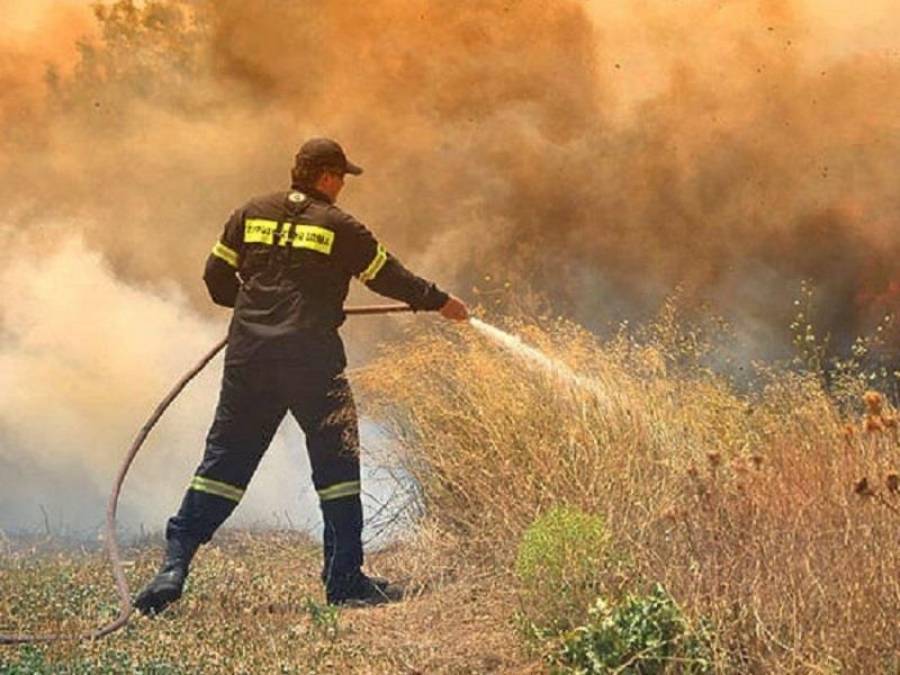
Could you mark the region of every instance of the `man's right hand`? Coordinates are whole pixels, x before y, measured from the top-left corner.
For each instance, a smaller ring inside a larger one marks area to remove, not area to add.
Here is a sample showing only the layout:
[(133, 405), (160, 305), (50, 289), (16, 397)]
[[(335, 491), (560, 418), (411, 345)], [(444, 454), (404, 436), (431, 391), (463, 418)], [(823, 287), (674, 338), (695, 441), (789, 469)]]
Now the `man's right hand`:
[(441, 315), (446, 319), (458, 321), (466, 321), (469, 317), (469, 311), (465, 303), (456, 297), (451, 295), (443, 307), (439, 310)]

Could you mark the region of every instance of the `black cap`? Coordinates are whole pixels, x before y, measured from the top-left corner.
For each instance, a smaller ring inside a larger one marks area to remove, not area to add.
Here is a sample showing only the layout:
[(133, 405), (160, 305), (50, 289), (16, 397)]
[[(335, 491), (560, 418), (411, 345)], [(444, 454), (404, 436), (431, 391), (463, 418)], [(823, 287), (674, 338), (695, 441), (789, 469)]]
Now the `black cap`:
[(349, 161), (340, 145), (336, 142), (327, 138), (313, 138), (306, 141), (298, 151), (296, 158), (298, 165), (302, 160), (310, 164), (321, 167), (333, 168), (347, 174), (358, 175), (362, 174), (363, 169)]

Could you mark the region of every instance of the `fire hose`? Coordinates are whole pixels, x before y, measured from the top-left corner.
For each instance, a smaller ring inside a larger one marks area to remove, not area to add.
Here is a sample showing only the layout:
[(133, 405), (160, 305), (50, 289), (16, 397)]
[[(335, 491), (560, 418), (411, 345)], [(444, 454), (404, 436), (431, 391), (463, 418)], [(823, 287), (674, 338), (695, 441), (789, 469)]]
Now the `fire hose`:
[[(104, 543), (111, 565), (119, 598), (119, 614), (113, 621), (95, 630), (68, 635), (58, 634), (36, 635), (12, 634), (0, 634), (0, 644), (42, 643), (67, 640), (91, 640), (104, 637), (122, 628), (128, 623), (133, 611), (129, 588), (125, 576), (116, 534), (116, 513), (122, 486), (129, 470), (137, 454), (150, 432), (173, 401), (177, 398), (188, 383), (205, 368), (212, 359), (225, 347), (227, 339), (223, 338), (188, 371), (182, 376), (158, 405), (139, 431), (120, 466), (107, 505), (104, 533)], [(372, 305), (345, 308), (346, 315), (370, 315), (414, 311), (407, 305)]]

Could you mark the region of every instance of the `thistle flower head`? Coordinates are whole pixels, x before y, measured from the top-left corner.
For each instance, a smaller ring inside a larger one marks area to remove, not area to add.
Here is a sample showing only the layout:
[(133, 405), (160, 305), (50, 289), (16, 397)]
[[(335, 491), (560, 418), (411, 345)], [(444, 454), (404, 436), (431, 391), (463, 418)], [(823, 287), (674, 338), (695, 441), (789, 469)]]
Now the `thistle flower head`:
[(871, 390), (865, 393), (863, 397), (864, 402), (870, 415), (880, 415), (883, 408), (883, 397), (879, 392)]

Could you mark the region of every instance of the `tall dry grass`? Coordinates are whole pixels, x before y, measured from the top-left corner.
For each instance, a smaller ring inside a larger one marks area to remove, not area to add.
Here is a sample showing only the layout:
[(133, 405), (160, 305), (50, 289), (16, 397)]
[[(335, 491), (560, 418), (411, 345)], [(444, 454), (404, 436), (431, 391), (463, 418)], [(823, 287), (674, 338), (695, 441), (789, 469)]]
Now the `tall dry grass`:
[(424, 519), (459, 547), (447, 553), (517, 582), (511, 573), (520, 536), (536, 516), (561, 503), (604, 516), (618, 553), (614, 563), (595, 570), (602, 586), (613, 596), (660, 581), (693, 620), (705, 619), (714, 628), (717, 671), (749, 673), (839, 672), (896, 672), (900, 665), (900, 553), (896, 544), (900, 514), (897, 469), (900, 464), (896, 411), (876, 393), (862, 401), (863, 381), (845, 381), (842, 395), (859, 403), (855, 412), (826, 392), (819, 375), (769, 367), (756, 373), (752, 386), (741, 389), (703, 366), (704, 344), (668, 313), (639, 340), (624, 333), (604, 345), (571, 324), (511, 322), (506, 327), (597, 384), (587, 390), (527, 364), (470, 328), (438, 328), (388, 352), (360, 381), (366, 408), (396, 437), (406, 469), (418, 480)]

